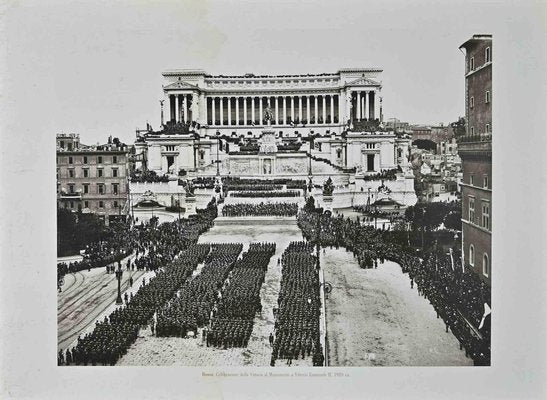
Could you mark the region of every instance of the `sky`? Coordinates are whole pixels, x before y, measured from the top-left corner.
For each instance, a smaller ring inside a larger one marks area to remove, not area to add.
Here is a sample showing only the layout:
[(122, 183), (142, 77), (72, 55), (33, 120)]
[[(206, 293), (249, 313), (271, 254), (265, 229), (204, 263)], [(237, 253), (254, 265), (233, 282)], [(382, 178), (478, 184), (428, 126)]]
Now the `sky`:
[[(58, 133), (78, 133), (85, 144), (103, 143), (110, 134), (126, 142), (133, 142), (136, 128), (145, 128), (147, 120), (156, 129), (160, 122), (159, 100), (163, 98), (161, 72), (173, 68), (199, 68), (213, 74), (280, 74), (334, 72), (347, 67), (378, 67), (383, 69), (383, 111), (386, 119), (394, 117), (413, 123), (426, 124), (449, 123), (464, 115), (464, 54), (457, 48), (475, 33), (492, 33), (513, 23), (524, 25), (535, 21), (519, 20), (519, 13), (514, 13), (514, 2), (418, 1), (222, 1), (188, 0), (184, 1), (76, 2), (50, 0), (46, 2), (7, 1), (2, 8), (3, 30), (6, 38), (3, 92), (15, 105), (10, 116), (41, 134), (53, 137)], [(540, 3), (521, 2), (519, 8), (530, 11)]]

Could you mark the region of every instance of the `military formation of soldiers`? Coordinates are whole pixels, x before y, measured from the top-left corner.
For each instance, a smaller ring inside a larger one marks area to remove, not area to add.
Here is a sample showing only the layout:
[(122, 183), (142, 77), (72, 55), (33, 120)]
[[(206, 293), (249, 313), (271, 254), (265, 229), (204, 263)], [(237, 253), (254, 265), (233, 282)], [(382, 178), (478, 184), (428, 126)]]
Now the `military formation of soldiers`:
[(295, 359), (312, 355), (313, 366), (323, 366), (324, 357), (320, 340), (319, 326), (320, 308), (320, 291), (319, 272), (317, 268), (317, 260), (313, 253), (313, 245), (308, 242), (300, 241), (298, 242), (291, 242), (283, 254), (281, 259), (282, 269), (281, 285), (278, 300), (278, 308), (275, 314), (275, 335), (272, 335), (273, 345), (271, 363), (273, 367), (277, 359), (285, 359), (288, 366)]
[(243, 254), (241, 259), (237, 260), (225, 284), (217, 303), (216, 310), (211, 322), (211, 326), (208, 330), (207, 345), (222, 347), (243, 347), (247, 346), (251, 333), (254, 319), (257, 313), (261, 312), (262, 308), (260, 296), (260, 291), (265, 278), (266, 271), (271, 258), (275, 252), (276, 247), (275, 243), (251, 243), (248, 251)]
[(178, 294), (158, 312), (156, 331), (157, 336), (177, 336), (186, 337), (189, 331), (196, 334), (199, 327), (206, 326), (216, 311), (214, 307), (217, 300), (221, 295), (221, 291), (225, 281), (231, 269), (238, 257), (243, 247), (241, 243), (223, 243), (219, 244), (211, 244), (211, 251), (206, 255), (201, 272), (183, 284)]
[(65, 351), (63, 357), (59, 356), (59, 363), (65, 365), (114, 365), (136, 339), (139, 329), (148, 325), (154, 325), (154, 315), (176, 292), (191, 275), (199, 262), (194, 246), (200, 234), (210, 228), (218, 212), (214, 200), (204, 210), (199, 210), (196, 216), (185, 220), (167, 223), (157, 226), (157, 220), (135, 227), (136, 232), (134, 236), (138, 238), (137, 252), (143, 257), (152, 252), (162, 255), (162, 259), (166, 264), (150, 264), (158, 272), (148, 283), (144, 280), (139, 291), (102, 321), (97, 321), (93, 331), (79, 338), (75, 346)]
[(232, 204), (225, 204), (222, 210), (223, 216), (295, 216), (298, 212), (298, 205), (295, 203), (261, 203), (257, 204), (244, 203)]
[(324, 247), (344, 247), (353, 252), (361, 268), (372, 268), (385, 260), (391, 260), (401, 265), (403, 272), (409, 274), (411, 288), (415, 283), (419, 294), (427, 298), (436, 310), (438, 316), (445, 321), (446, 330), (450, 329), (460, 342), (461, 346), (477, 365), (488, 364), (490, 357), (490, 334), (488, 326), (480, 332), (482, 339), (468, 326), (465, 320), (471, 321), (474, 327), (478, 327), (484, 313), (484, 303), (491, 304), (491, 290), (470, 271), (463, 272), (461, 265), (461, 257), (458, 252), (454, 252), (454, 269), (450, 257), (436, 249), (425, 255), (423, 260), (416, 256), (414, 250), (404, 241), (393, 232), (377, 230), (372, 227), (361, 225), (359, 220), (352, 220), (317, 209), (303, 209), (298, 215), (298, 224), (305, 238)]

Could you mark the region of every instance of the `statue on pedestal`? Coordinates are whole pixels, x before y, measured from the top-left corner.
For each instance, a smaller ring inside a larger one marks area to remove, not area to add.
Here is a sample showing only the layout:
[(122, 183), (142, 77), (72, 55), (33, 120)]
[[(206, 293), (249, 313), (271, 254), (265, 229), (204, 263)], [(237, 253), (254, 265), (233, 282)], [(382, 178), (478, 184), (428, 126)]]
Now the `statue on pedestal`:
[(272, 125), (271, 124), (271, 122), (274, 118), (273, 112), (269, 106), (264, 110), (264, 119), (267, 123), (268, 126)]
[(334, 190), (334, 186), (331, 178), (329, 177), (323, 186), (323, 196), (332, 196)]

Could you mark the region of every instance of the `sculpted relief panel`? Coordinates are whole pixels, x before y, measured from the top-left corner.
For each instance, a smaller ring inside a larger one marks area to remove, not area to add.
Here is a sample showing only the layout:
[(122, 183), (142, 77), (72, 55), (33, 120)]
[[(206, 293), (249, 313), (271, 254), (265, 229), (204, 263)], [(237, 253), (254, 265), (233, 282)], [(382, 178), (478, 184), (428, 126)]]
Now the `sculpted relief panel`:
[(307, 163), (306, 159), (286, 158), (277, 158), (276, 163), (276, 173), (281, 174), (303, 174), (307, 173)]

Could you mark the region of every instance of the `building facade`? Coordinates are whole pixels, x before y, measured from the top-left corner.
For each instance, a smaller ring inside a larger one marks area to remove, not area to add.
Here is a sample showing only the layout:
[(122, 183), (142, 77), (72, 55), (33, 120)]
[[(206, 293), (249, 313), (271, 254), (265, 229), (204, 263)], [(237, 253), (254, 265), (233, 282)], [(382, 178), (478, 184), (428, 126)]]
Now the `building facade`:
[[(378, 191), (382, 174), (390, 174), (389, 189), (391, 199), (405, 205), (415, 204), (416, 200), (410, 163), (410, 136), (398, 134), (383, 127), (382, 120), (380, 69), (370, 68), (342, 69), (333, 74), (258, 76), (249, 73), (243, 76), (210, 76), (201, 71), (169, 71), (162, 74), (168, 82), (163, 87), (166, 98), (168, 121), (157, 131), (138, 132), (135, 144), (136, 170), (151, 171), (172, 181), (197, 177), (233, 176), (257, 179), (274, 177), (304, 181), (320, 186), (330, 177), (337, 187), (333, 204), (338, 207), (350, 207), (355, 204), (364, 204), (370, 187), (375, 201), (384, 195)], [(163, 194), (158, 197), (160, 204), (170, 204), (178, 194), (176, 183), (169, 184), (137, 181), (132, 182), (131, 192), (137, 202), (147, 190)]]
[(272, 110), (273, 116), (271, 123), (276, 130), (289, 129), (299, 126), (316, 132), (339, 131), (352, 122), (363, 120), (382, 120), (380, 68), (350, 68), (333, 73), (298, 75), (260, 75), (248, 74), (236, 76), (210, 75), (201, 70), (171, 70), (163, 73), (165, 83), (163, 87), (169, 120), (175, 122), (195, 122), (199, 124), (199, 133), (203, 136), (220, 132), (229, 134), (233, 132), (246, 134), (257, 126), (265, 126), (264, 111), (268, 107)]
[(73, 134), (58, 134), (57, 139), (57, 192), (58, 206), (75, 211), (81, 211), (85, 213), (95, 213), (104, 219), (106, 224), (111, 220), (127, 214), (129, 210), (128, 175), (130, 147), (120, 142), (113, 143), (110, 139), (108, 144), (96, 146), (87, 146), (80, 143), (79, 135)]
[(472, 270), (486, 283), (490, 286), (492, 275), (491, 235), (492, 225), (492, 35), (474, 35), (459, 47), (465, 50), (465, 83), (466, 117), (467, 124), (466, 134), (458, 139), (458, 151), (461, 158), (463, 175), (461, 184), (462, 192), (462, 251), (464, 265)]

